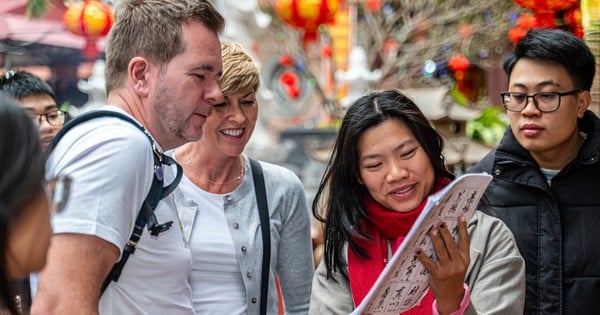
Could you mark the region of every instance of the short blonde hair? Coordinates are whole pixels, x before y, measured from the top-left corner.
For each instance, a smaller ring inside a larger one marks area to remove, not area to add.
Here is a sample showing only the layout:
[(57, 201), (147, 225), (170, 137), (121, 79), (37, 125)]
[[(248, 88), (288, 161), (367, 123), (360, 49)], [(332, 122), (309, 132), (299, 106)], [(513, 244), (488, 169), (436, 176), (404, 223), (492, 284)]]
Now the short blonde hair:
[(260, 81), (258, 66), (244, 50), (240, 44), (235, 42), (223, 42), (221, 46), (223, 71), (222, 75), (218, 82), (224, 96), (225, 95), (229, 95), (249, 90), (256, 92), (258, 90)]

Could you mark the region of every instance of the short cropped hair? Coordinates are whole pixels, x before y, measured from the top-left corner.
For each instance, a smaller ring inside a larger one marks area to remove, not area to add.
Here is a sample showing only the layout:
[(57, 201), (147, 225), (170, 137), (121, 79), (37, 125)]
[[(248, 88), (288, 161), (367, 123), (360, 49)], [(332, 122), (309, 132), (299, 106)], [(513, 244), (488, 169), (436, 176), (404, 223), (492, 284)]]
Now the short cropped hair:
[(109, 34), (107, 41), (105, 75), (107, 92), (122, 85), (127, 72), (128, 65), (131, 59), (137, 56), (142, 56), (159, 65), (164, 65), (185, 49), (182, 37), (182, 25), (190, 21), (197, 21), (216, 34), (222, 33), (225, 23), (224, 19), (208, 0), (121, 0), (115, 10), (115, 22)]
[(583, 40), (571, 33), (566, 31), (555, 29), (531, 29), (516, 45), (514, 51), (508, 54), (505, 58), (503, 65), (505, 71), (509, 78), (515, 65), (519, 59), (523, 58), (552, 61), (563, 65), (568, 73), (576, 89), (589, 91), (592, 86), (595, 73), (595, 59), (590, 49)]
[(225, 95), (229, 95), (249, 90), (256, 92), (258, 90), (260, 82), (258, 66), (244, 50), (241, 45), (235, 42), (223, 42), (221, 46), (222, 55), (223, 73), (218, 82), (224, 96)]
[(48, 83), (36, 76), (26, 71), (18, 71), (10, 70), (0, 76), (0, 89), (17, 100), (20, 100), (25, 97), (33, 95), (48, 95), (56, 102), (55, 93)]

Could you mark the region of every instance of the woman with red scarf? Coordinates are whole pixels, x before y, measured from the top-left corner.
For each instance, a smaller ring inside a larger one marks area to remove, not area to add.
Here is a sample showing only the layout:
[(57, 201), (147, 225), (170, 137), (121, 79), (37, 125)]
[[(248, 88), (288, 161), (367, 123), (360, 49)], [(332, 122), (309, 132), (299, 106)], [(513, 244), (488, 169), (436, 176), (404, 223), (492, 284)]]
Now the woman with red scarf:
[[(455, 176), (446, 169), (442, 153), (443, 139), (434, 129), (413, 101), (397, 91), (372, 92), (358, 99), (346, 112), (327, 168), (313, 202), (313, 213), (325, 226), (325, 243), (324, 256), (314, 276), (309, 314), (349, 314), (361, 303), (395, 251), (400, 245), (422, 210), (428, 196), (446, 186)], [(443, 220), (430, 233), (437, 257), (434, 261), (418, 250), (414, 254), (429, 272), (429, 289), (419, 304), (403, 314), (522, 314), (525, 289), (525, 265), (510, 231), (502, 222), (477, 210), (470, 221), (459, 220), (459, 239), (455, 241)]]

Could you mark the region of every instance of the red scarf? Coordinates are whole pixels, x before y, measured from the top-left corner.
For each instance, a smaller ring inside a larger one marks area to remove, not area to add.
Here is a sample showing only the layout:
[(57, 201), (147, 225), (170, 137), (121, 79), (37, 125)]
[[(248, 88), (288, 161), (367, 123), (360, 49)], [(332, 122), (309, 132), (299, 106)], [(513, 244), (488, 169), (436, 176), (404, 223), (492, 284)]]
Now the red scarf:
[[(357, 239), (359, 246), (365, 249), (369, 258), (365, 259), (357, 256), (352, 250), (348, 250), (348, 269), (351, 289), (355, 305), (359, 305), (365, 297), (385, 267), (388, 257), (387, 248), (387, 241), (390, 241), (393, 252), (397, 250), (423, 209), (426, 203), (426, 199), (416, 208), (408, 212), (398, 212), (390, 210), (380, 204), (367, 194), (364, 199), (368, 219), (361, 222), (362, 227), (367, 234), (372, 237), (373, 241)], [(435, 298), (428, 290), (420, 304), (401, 314), (424, 315), (432, 314), (432, 304)], [(438, 178), (435, 183), (434, 192), (439, 191), (449, 183), (451, 179), (443, 178)]]

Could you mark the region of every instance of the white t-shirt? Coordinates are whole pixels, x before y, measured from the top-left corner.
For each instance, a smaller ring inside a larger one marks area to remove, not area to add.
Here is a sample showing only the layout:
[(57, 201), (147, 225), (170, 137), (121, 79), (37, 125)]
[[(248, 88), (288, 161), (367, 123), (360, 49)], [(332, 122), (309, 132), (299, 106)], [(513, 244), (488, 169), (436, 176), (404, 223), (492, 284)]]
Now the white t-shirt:
[(183, 175), (179, 188), (184, 195), (193, 200), (199, 205), (194, 227), (191, 232), (189, 244), (193, 259), (193, 269), (189, 279), (192, 289), (194, 307), (197, 314), (221, 314), (236, 315), (248, 313), (246, 293), (232, 238), (225, 218), (223, 202), (225, 195), (207, 192), (199, 188)]
[[(59, 175), (69, 175), (73, 180), (68, 201), (64, 210), (52, 218), (54, 233), (73, 233), (94, 235), (115, 245), (121, 251), (129, 238), (139, 209), (149, 190), (153, 179), (153, 153), (147, 137), (136, 127), (118, 118), (105, 117), (94, 119), (76, 126), (65, 134), (47, 161), (47, 178)], [(101, 314), (194, 314), (191, 299), (191, 289), (187, 281), (192, 265), (191, 254), (185, 243), (179, 226), (177, 213), (172, 194), (159, 203), (154, 213), (159, 224), (173, 220), (172, 228), (154, 237), (145, 228), (134, 254), (129, 257), (118, 282), (112, 282), (101, 297), (99, 308)], [(164, 165), (165, 178), (174, 178), (166, 174), (175, 170)], [(124, 112), (112, 106), (102, 108)]]

